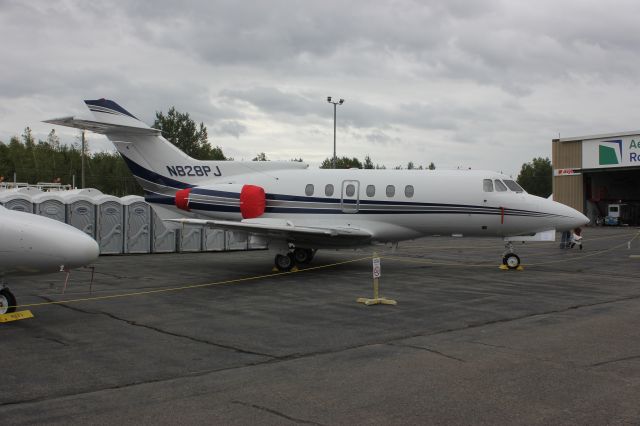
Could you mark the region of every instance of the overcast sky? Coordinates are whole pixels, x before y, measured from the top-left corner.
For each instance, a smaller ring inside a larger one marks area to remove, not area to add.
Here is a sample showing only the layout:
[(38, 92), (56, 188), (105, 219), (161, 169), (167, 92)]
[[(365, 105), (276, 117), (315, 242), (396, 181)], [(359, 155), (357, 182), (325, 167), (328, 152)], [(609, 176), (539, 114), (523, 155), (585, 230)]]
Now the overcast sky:
[[(249, 159), (264, 151), (271, 160), (301, 157), (315, 167), (333, 152), (333, 109), (325, 100), (328, 95), (346, 100), (338, 109), (338, 155), (365, 157), (390, 167), (412, 161), (426, 166), (432, 160), (438, 168), (468, 167), (517, 174), (522, 164), (538, 156), (551, 157), (551, 138), (639, 129), (637, 121), (640, 92), (640, 5), (639, 1), (539, 0), (535, 1), (463, 0), (401, 1), (98, 1), (0, 1), (0, 140), (5, 142), (28, 126), (43, 140), (51, 128), (40, 120), (68, 115), (87, 115), (83, 99), (111, 98), (150, 125), (156, 113), (174, 107), (207, 126), (211, 143), (236, 159)], [(91, 150), (111, 149), (109, 142), (97, 135), (90, 136)], [(57, 127), (63, 141), (73, 142), (76, 132)]]

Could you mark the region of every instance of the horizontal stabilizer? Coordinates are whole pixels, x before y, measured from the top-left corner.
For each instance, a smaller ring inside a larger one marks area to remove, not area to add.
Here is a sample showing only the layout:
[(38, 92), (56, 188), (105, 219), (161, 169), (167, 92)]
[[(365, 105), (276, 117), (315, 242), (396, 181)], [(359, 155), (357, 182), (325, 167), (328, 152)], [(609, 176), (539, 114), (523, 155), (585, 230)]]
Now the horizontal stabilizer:
[(122, 134), (145, 135), (160, 135), (161, 131), (158, 129), (109, 123), (80, 119), (71, 116), (60, 118), (43, 121), (47, 123), (86, 130), (101, 134), (110, 135)]
[(556, 231), (555, 229), (551, 229), (553, 230), (542, 231), (535, 234), (529, 235), (513, 236), (505, 237), (504, 240), (514, 242), (523, 242), (536, 241), (540, 242), (542, 241), (551, 242), (555, 241)]

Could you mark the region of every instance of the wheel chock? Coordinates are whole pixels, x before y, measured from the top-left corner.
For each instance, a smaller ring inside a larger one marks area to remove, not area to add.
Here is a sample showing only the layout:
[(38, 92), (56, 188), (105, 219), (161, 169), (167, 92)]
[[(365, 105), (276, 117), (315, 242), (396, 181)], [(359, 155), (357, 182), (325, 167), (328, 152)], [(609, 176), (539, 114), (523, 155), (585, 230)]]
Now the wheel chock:
[(273, 266), (275, 267), (273, 267), (271, 272), (276, 273), (280, 272), (277, 267)]
[[(510, 270), (507, 265), (501, 264), (499, 267), (500, 270)], [(518, 271), (523, 271), (524, 269), (524, 267), (520, 265), (514, 269)]]
[(34, 316), (30, 310), (27, 310), (23, 311), (19, 311), (11, 313), (4, 314), (0, 314), (0, 323), (10, 322), (15, 321), (31, 318), (35, 317)]
[(297, 272), (300, 270), (296, 267), (298, 266), (293, 266), (290, 271), (291, 272)]

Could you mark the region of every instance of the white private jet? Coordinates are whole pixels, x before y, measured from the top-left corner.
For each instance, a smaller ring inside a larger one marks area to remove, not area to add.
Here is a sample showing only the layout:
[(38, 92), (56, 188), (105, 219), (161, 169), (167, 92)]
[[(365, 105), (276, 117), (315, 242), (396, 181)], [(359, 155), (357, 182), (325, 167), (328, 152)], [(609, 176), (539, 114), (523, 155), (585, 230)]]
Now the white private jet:
[(493, 237), (508, 240), (502, 263), (509, 268), (517, 268), (521, 261), (514, 251), (510, 241), (531, 240), (531, 235), (547, 235), (588, 224), (587, 217), (566, 205), (528, 194), (508, 176), (489, 171), (371, 170), (311, 170), (305, 163), (287, 162), (201, 161), (190, 157), (163, 138), (159, 130), (151, 128), (110, 99), (84, 101), (96, 120), (68, 117), (45, 121), (54, 124), (89, 130), (106, 135), (114, 144), (145, 191), (145, 198), (164, 220), (253, 233), (267, 237), (270, 249), (276, 248), (275, 266), (282, 271), (290, 270), (294, 265), (309, 263), (317, 249), (357, 247), (378, 243), (393, 243), (436, 234)]
[(28, 275), (45, 274), (60, 271), (67, 271), (73, 268), (86, 265), (96, 260), (99, 254), (99, 248), (97, 242), (81, 231), (71, 226), (55, 220), (33, 214), (9, 210), (0, 205), (0, 284), (0, 314), (15, 312), (16, 298), (4, 283), (5, 277), (16, 275)]

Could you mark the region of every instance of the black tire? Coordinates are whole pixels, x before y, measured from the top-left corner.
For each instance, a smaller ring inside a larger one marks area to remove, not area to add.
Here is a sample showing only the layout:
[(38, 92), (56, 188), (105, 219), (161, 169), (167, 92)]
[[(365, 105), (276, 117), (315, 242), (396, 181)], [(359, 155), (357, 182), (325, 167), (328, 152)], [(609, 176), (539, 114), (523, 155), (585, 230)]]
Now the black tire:
[(281, 272), (287, 272), (291, 270), (295, 264), (294, 257), (292, 253), (288, 253), (287, 255), (277, 254), (274, 261), (276, 268)]
[(16, 297), (12, 294), (8, 288), (4, 288), (0, 290), (0, 314), (5, 314), (15, 312), (16, 308)]
[(520, 258), (514, 253), (509, 253), (503, 257), (503, 264), (506, 265), (508, 269), (515, 269), (519, 267), (520, 265)]
[(313, 258), (314, 251), (310, 249), (296, 248), (293, 252), (294, 261), (296, 265), (304, 266), (309, 264)]

